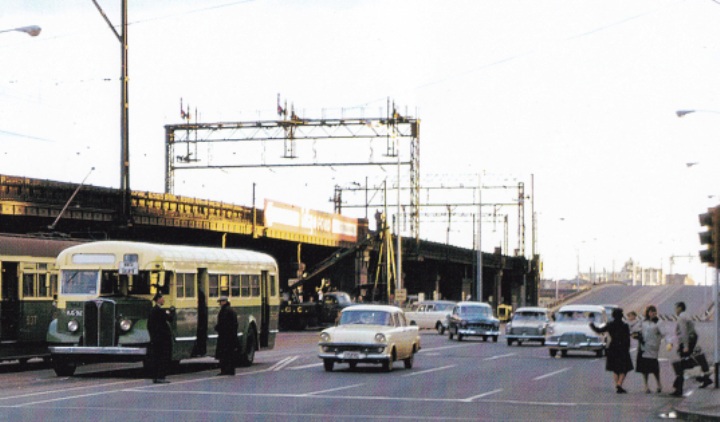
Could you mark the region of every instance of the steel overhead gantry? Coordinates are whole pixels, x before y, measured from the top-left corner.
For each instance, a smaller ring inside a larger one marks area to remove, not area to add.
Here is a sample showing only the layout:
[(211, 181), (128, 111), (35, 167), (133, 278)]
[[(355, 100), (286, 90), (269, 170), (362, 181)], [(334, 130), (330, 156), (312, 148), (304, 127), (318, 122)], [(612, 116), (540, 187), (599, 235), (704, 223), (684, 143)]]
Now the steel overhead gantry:
[[(293, 111), (289, 117), (284, 113), (278, 113), (282, 119), (237, 122), (195, 123), (165, 125), (166, 167), (165, 193), (174, 193), (175, 172), (181, 170), (206, 169), (237, 169), (293, 167), (391, 166), (408, 167), (411, 187), (411, 230), (414, 237), (419, 239), (419, 128), (420, 120), (400, 115), (393, 106), (385, 118), (328, 118), (312, 119), (300, 118)], [(353, 142), (378, 140), (385, 140), (384, 152), (377, 158), (371, 144), (365, 158), (358, 152), (344, 159), (338, 159), (337, 153), (328, 160), (322, 160), (317, 153), (315, 142), (347, 140)], [(313, 142), (311, 157), (298, 154), (298, 142)], [(262, 163), (257, 161), (257, 150), (252, 154), (237, 154), (237, 148), (251, 148), (262, 146), (260, 153)], [(266, 154), (267, 146), (273, 147), (276, 142), (283, 142), (282, 154)], [(214, 155), (197, 147), (201, 144), (205, 146), (215, 146), (223, 152)], [(400, 148), (404, 140), (407, 144), (407, 153), (402, 154)], [(403, 154), (408, 158), (401, 162)]]

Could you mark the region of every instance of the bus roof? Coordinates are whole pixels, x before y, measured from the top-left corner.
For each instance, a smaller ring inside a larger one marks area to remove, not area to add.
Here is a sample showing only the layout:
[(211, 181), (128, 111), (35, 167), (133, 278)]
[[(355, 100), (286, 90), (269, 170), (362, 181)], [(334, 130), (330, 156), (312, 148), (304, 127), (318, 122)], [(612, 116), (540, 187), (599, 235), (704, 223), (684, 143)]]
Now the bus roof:
[(242, 249), (227, 249), (181, 245), (157, 244), (151, 243), (124, 241), (97, 241), (71, 247), (64, 250), (58, 256), (58, 264), (71, 263), (73, 254), (86, 253), (135, 253), (152, 256), (152, 261), (163, 261), (167, 262), (188, 261), (203, 262), (221, 264), (225, 263), (230, 264), (239, 262), (277, 266), (276, 262), (272, 256), (264, 253)]

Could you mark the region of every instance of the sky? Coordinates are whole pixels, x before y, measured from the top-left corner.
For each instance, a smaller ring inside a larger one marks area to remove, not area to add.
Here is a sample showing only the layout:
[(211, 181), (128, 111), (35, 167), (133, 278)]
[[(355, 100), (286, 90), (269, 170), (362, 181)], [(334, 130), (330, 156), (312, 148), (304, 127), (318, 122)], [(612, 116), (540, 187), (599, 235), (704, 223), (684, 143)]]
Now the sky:
[[(532, 209), (536, 213), (535, 252), (541, 256), (546, 279), (572, 279), (579, 271), (618, 271), (629, 258), (641, 266), (692, 275), (701, 285), (714, 276), (698, 261), (698, 214), (720, 203), (720, 168), (715, 163), (720, 152), (720, 3), (713, 0), (489, 0), (450, 1), (422, 0), (289, 1), (271, 0), (128, 0), (130, 179), (131, 189), (163, 193), (165, 186), (165, 124), (180, 124), (180, 99), (198, 122), (274, 120), (278, 94), (302, 117), (383, 117), (389, 100), (403, 113), (420, 119), (420, 186), (507, 186), (526, 185), (526, 254), (532, 252)], [(0, 30), (38, 24), (43, 30), (37, 38), (15, 31), (0, 33), (0, 174), (64, 181), (110, 187), (120, 185), (120, 43), (91, 0), (2, 0)], [(177, 171), (174, 194), (252, 206), (254, 184), (259, 207), (265, 198), (332, 213), (333, 187), (367, 181), (374, 188), (386, 183), (398, 186), (394, 169), (298, 169)], [(454, 208), (454, 216), (420, 220), (420, 237), (470, 248), (474, 243), (471, 209)], [(482, 250), (488, 252), (504, 244), (503, 224), (486, 218), (482, 225)], [(518, 248), (517, 206), (497, 207), (500, 215), (508, 214), (508, 250)], [(482, 203), (507, 203), (517, 196), (516, 189), (483, 190)], [(121, 21), (119, 0), (96, 0), (114, 25)], [(472, 190), (461, 197), (445, 194), (423, 200), (476, 202)], [(675, 112), (684, 108), (699, 111), (679, 119)], [(346, 215), (363, 218), (365, 211), (357, 208)], [(305, 155), (323, 149), (313, 144)]]

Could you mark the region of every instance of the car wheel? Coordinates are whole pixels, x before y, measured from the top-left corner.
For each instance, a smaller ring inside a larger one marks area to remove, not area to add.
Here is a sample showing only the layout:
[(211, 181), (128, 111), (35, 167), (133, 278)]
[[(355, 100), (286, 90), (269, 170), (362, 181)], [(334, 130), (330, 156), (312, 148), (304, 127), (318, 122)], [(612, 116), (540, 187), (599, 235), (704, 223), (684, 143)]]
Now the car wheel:
[(549, 353), (551, 357), (556, 357), (557, 351), (556, 349), (549, 349)]
[(391, 372), (393, 369), (393, 362), (392, 358), (382, 362), (382, 368), (384, 372)]
[(324, 368), (326, 372), (332, 372), (333, 370), (334, 365), (334, 361), (329, 359), (324, 359), (323, 362)]
[(487, 340), (487, 336), (482, 336), (482, 339), (485, 343)]
[(566, 351), (568, 350), (562, 350), (561, 352), (561, 356), (563, 357), (567, 357), (568, 352)]
[(349, 366), (351, 370), (355, 370), (357, 367), (357, 362), (353, 361), (351, 362), (349, 362)]
[(405, 369), (410, 369), (413, 367), (414, 359), (414, 353), (412, 353), (408, 358), (404, 360), (404, 365)]
[(442, 323), (438, 323), (436, 327), (436, 329), (439, 335), (443, 335), (445, 330), (444, 325), (443, 327)]
[[(513, 340), (511, 339), (507, 339), (507, 344), (508, 346), (512, 346), (513, 342)], [(520, 344), (519, 342), (518, 344)]]
[(462, 334), (458, 334), (457, 337), (458, 341), (462, 341), (463, 337), (463, 335)]
[(492, 338), (494, 343), (497, 343), (498, 339), (498, 336), (493, 336)]

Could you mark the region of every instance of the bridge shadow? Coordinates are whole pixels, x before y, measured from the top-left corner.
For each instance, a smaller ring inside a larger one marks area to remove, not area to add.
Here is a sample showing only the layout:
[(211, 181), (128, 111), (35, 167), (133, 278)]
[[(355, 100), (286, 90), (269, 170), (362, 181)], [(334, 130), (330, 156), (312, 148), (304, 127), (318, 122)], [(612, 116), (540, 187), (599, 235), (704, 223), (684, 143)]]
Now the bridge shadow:
[[(136, 367), (127, 368), (129, 367), (106, 369), (101, 369), (96, 371), (80, 373), (76, 373), (73, 377), (83, 379), (105, 379), (109, 378), (122, 379), (153, 379), (147, 370), (142, 367), (142, 364)], [(167, 376), (197, 373), (207, 371), (215, 370), (219, 367), (217, 362), (184, 362), (179, 364), (171, 365)], [(80, 365), (79, 369), (84, 367)]]

